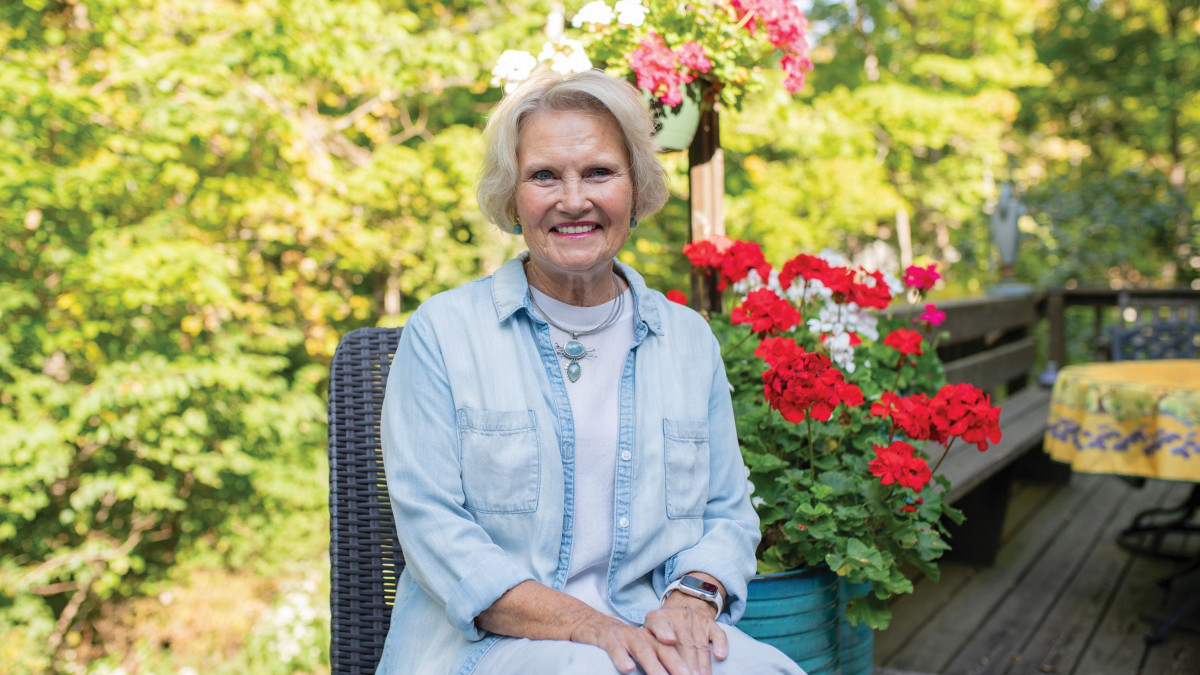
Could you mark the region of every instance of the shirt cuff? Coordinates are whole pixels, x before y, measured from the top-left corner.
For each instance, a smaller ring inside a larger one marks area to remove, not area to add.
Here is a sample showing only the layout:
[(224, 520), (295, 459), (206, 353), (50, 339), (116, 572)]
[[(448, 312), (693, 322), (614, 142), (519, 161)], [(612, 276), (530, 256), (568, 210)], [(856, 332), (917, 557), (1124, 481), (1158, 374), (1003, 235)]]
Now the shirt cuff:
[(490, 607), (510, 589), (532, 577), (503, 558), (486, 561), (482, 564), (474, 566), (474, 571), (460, 580), (447, 599), (446, 612), (449, 622), (469, 641), (478, 641), (488, 634), (476, 626), (475, 621), (478, 615)]

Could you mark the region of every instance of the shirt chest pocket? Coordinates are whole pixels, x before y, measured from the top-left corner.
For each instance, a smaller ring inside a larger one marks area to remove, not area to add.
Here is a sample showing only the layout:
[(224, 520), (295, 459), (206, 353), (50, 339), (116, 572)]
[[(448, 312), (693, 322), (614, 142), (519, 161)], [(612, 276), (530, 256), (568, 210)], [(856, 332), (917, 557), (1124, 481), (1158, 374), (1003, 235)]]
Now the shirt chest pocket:
[(710, 475), (709, 424), (707, 420), (678, 420), (664, 419), (664, 446), (667, 514), (669, 518), (698, 518), (702, 516), (707, 502)]
[(461, 469), (466, 508), (471, 511), (485, 513), (523, 513), (537, 510), (540, 480), (540, 464), (535, 420), (532, 411), (504, 411), (462, 408), (456, 412), (461, 454)]

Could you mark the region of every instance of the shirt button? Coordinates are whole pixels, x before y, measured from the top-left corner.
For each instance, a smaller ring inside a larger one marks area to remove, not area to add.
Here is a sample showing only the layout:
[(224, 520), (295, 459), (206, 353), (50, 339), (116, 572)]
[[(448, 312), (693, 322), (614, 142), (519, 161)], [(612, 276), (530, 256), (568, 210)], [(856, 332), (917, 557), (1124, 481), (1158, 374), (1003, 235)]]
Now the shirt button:
[(625, 528), (629, 527), (629, 519), (625, 517), (621, 517), (619, 521), (619, 524), (621, 528)]
[(626, 450), (621, 453), (621, 459), (625, 461), (629, 461), (631, 459), (632, 455), (630, 451)]

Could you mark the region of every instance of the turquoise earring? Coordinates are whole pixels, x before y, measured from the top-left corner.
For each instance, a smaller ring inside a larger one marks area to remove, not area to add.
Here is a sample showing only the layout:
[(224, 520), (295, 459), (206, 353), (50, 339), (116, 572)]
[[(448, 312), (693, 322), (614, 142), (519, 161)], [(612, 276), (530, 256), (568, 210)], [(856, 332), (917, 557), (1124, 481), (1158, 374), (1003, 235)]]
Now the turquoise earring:
[(638, 225), (638, 222), (636, 218), (631, 217), (630, 222), (630, 229), (636, 229)]
[(513, 225), (513, 233), (517, 235), (523, 234), (522, 233), (522, 227), (519, 222)]

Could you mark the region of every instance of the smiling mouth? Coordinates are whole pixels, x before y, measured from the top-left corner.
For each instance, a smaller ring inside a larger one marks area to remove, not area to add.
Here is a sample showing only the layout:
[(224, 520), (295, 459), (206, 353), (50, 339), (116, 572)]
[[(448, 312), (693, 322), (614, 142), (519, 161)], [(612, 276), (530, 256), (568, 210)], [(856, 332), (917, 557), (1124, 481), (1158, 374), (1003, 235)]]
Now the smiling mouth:
[(552, 231), (564, 234), (583, 234), (600, 228), (597, 224), (591, 223), (593, 224), (574, 224), (562, 225), (552, 228)]

